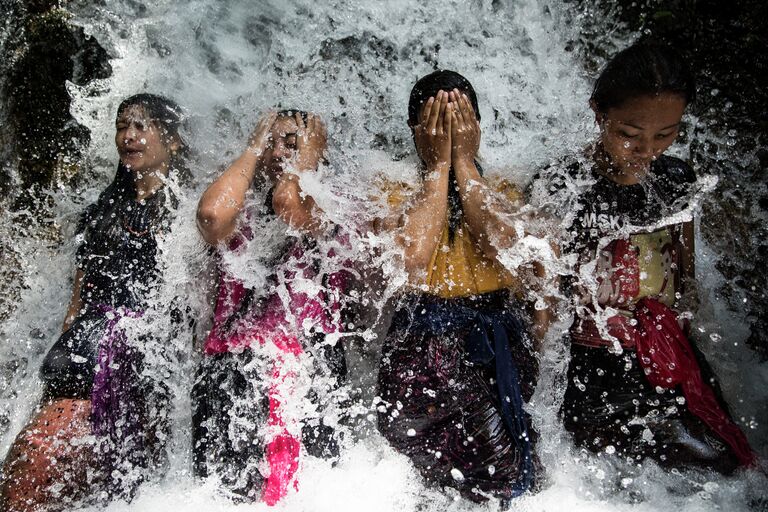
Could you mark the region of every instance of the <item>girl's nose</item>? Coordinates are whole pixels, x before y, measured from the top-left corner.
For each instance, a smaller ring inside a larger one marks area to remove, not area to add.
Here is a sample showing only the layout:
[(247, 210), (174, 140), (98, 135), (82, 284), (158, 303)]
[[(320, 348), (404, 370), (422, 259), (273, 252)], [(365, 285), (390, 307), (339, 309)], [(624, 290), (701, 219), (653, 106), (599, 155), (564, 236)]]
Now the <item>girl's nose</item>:
[(276, 140), (273, 151), (273, 158), (280, 160), (287, 160), (291, 155), (291, 150), (287, 146), (282, 140)]
[(135, 141), (139, 138), (139, 132), (137, 128), (132, 124), (126, 128), (124, 134), (124, 138), (126, 142), (130, 142)]
[(653, 154), (653, 145), (651, 141), (643, 138), (637, 141), (635, 146), (634, 151), (638, 156), (646, 158), (650, 158)]

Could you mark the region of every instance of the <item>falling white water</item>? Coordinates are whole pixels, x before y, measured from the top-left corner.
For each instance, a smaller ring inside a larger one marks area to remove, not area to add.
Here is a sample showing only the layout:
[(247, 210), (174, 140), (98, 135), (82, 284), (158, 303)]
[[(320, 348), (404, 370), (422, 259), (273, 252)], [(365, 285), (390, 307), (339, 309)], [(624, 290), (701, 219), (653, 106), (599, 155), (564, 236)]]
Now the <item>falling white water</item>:
[[(156, 299), (159, 305), (182, 296), (198, 321), (195, 332), (185, 332), (162, 350), (148, 350), (150, 365), (171, 388), (174, 396), (169, 467), (163, 479), (145, 484), (132, 503), (114, 502), (107, 511), (163, 511), (173, 508), (188, 511), (267, 510), (264, 504), (236, 505), (220, 495), (214, 482), (199, 482), (191, 476), (189, 391), (200, 349), (199, 337), (209, 324), (214, 280), (211, 259), (195, 228), (194, 213), (201, 190), (241, 151), (261, 112), (279, 106), (318, 112), (328, 124), (330, 163), (320, 176), (303, 184), (336, 224), (361, 226), (381, 208), (373, 182), (382, 174), (394, 179), (414, 179), (413, 144), (406, 123), (408, 95), (415, 80), (436, 68), (457, 70), (472, 82), (479, 96), (482, 133), (481, 152), (487, 174), (500, 174), (523, 187), (536, 169), (562, 155), (577, 152), (595, 136), (587, 101), (591, 83), (580, 62), (579, 16), (565, 3), (531, 0), (314, 2), (165, 0), (149, 1), (69, 2), (77, 22), (111, 54), (112, 77), (80, 87), (69, 83), (74, 118), (91, 130), (90, 167), (81, 188), (52, 189), (55, 220), (65, 233), (63, 245), (31, 237), (14, 238), (14, 247), (23, 257), (25, 284), (17, 310), (1, 329), (0, 360), (8, 379), (0, 384), (0, 412), (10, 420), (0, 450), (3, 454), (34, 408), (42, 390), (36, 369), (60, 329), (74, 274), (74, 226), (83, 207), (94, 200), (113, 176), (118, 158), (113, 143), (115, 110), (122, 99), (137, 92), (152, 92), (171, 97), (184, 107), (188, 117), (184, 136), (195, 154), (190, 166), (198, 184), (184, 192), (172, 234), (161, 243), (165, 282)], [(542, 492), (516, 500), (514, 508), (524, 510), (658, 510), (749, 509), (765, 493), (765, 480), (758, 474), (741, 474), (728, 478), (706, 473), (665, 473), (650, 465), (631, 470), (609, 457), (588, 456), (571, 447), (556, 417), (565, 384), (568, 353), (559, 336), (569, 325), (565, 318), (552, 329), (541, 353), (541, 379), (529, 408), (540, 436), (538, 450), (547, 473)], [(350, 348), (352, 394), (361, 400), (350, 408), (357, 419), (338, 464), (305, 457), (300, 473), (300, 492), (291, 494), (275, 509), (325, 511), (495, 510), (499, 504), (476, 505), (458, 498), (457, 493), (426, 488), (406, 458), (393, 451), (375, 431), (371, 406), (379, 342), (374, 335), (385, 327), (384, 299), (364, 298), (378, 323)], [(722, 303), (704, 299), (699, 325), (714, 343), (706, 347), (737, 417), (748, 425), (747, 434), (762, 454), (766, 447), (768, 374), (741, 341), (749, 335), (740, 318)], [(228, 263), (253, 285), (266, 278), (271, 242), (249, 248), (242, 260)], [(720, 284), (711, 264), (715, 256), (700, 244), (697, 263), (704, 297)], [(397, 262), (386, 249), (377, 263), (392, 280), (385, 297), (402, 281)], [(352, 244), (390, 246), (362, 230)], [(283, 233), (281, 225), (262, 226), (265, 233)], [(544, 248), (529, 243), (531, 254), (541, 255)], [(553, 259), (549, 267), (556, 273), (564, 271)], [(728, 331), (728, 347), (716, 340)], [(0, 233), (14, 220), (2, 219)], [(163, 319), (157, 318), (152, 328), (161, 328)]]

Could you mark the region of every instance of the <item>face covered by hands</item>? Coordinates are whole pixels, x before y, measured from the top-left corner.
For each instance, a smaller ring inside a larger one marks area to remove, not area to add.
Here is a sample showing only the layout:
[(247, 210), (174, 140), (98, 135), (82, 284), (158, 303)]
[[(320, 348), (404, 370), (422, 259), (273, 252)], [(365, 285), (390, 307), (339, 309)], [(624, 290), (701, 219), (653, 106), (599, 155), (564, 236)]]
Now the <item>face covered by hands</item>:
[(478, 154), (480, 139), (480, 125), (470, 101), (466, 94), (461, 93), (457, 88), (449, 93), (452, 119), (451, 126), (451, 160), (454, 167), (458, 167), (461, 163), (472, 163)]
[(440, 90), (435, 97), (430, 97), (424, 105), (419, 118), (419, 124), (412, 127), (417, 152), (429, 170), (438, 170), (474, 160), (478, 152), (480, 139), (480, 128), (473, 108), (466, 94), (462, 94), (458, 89), (448, 92)]
[(327, 143), (327, 131), (320, 117), (314, 114), (306, 114), (306, 123), (301, 113), (297, 112), (290, 115), (282, 115), (276, 112), (268, 112), (263, 115), (249, 139), (249, 150), (260, 158), (256, 168), (275, 185), (282, 179), (290, 179), (290, 173), (283, 172), (289, 169), (299, 173), (316, 170), (323, 157)]

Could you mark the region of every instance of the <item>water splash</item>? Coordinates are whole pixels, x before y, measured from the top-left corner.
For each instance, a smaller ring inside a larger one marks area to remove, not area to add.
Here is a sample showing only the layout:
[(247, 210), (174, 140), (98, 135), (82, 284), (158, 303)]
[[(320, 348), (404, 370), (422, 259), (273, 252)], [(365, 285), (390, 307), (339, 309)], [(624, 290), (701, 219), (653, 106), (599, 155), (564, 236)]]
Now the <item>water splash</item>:
[[(22, 255), (27, 280), (15, 312), (3, 326), (0, 361), (11, 369), (2, 387), (2, 409), (9, 422), (1, 443), (5, 450), (30, 413), (41, 391), (36, 369), (58, 330), (69, 295), (74, 247), (71, 235), (79, 211), (105, 187), (118, 161), (113, 142), (113, 115), (121, 99), (142, 89), (167, 95), (184, 105), (189, 116), (184, 136), (196, 153), (191, 166), (198, 188), (180, 193), (181, 203), (171, 236), (161, 243), (165, 281), (155, 300), (165, 305), (179, 296), (189, 297), (190, 316), (200, 321), (158, 353), (148, 352), (148, 372), (170, 385), (174, 398), (168, 469), (162, 481), (145, 485), (134, 503), (113, 502), (107, 510), (162, 510), (182, 504), (186, 510), (245, 510), (220, 497), (211, 481), (201, 486), (190, 476), (189, 393), (201, 335), (209, 325), (215, 268), (195, 228), (194, 213), (199, 192), (241, 149), (261, 110), (279, 105), (319, 112), (329, 125), (330, 165), (321, 176), (305, 178), (302, 184), (336, 223), (358, 225), (384, 207), (374, 181), (380, 173), (393, 180), (414, 180), (413, 148), (406, 124), (407, 97), (413, 81), (437, 67), (455, 69), (468, 77), (478, 91), (483, 134), (481, 149), (488, 174), (499, 174), (522, 186), (536, 169), (562, 155), (579, 151), (595, 133), (587, 106), (590, 85), (582, 66), (581, 14), (562, 4), (542, 0), (360, 3), (276, 2), (141, 2), (121, 0), (95, 5), (87, 1), (70, 4), (78, 23), (112, 54), (113, 76), (81, 86), (68, 83), (74, 117), (91, 130), (90, 166), (82, 187), (53, 190), (55, 222), (63, 228), (63, 245), (23, 233), (12, 236), (16, 253)], [(672, 506), (684, 510), (720, 507), (745, 510), (764, 484), (751, 474), (725, 478), (704, 473), (666, 474), (651, 466), (632, 472), (609, 457), (595, 457), (571, 448), (557, 418), (567, 366), (567, 350), (560, 340), (569, 323), (566, 316), (552, 329), (542, 349), (540, 383), (529, 407), (541, 437), (538, 450), (549, 474), (541, 493), (516, 501), (517, 508), (548, 511), (568, 502), (574, 510), (655, 510)], [(361, 290), (360, 303), (374, 312), (368, 328), (352, 346), (353, 387), (362, 401), (354, 406), (356, 441), (335, 465), (309, 458), (302, 469), (302, 492), (290, 495), (278, 508), (289, 510), (339, 510), (342, 495), (345, 509), (410, 510), (493, 510), (497, 503), (477, 507), (451, 494), (424, 488), (407, 459), (391, 451), (371, 427), (378, 337), (388, 321), (384, 304), (404, 278), (388, 241), (361, 229), (352, 246), (374, 246), (375, 266), (394, 279), (382, 290)], [(728, 347), (716, 353), (720, 367), (732, 365), (725, 388), (729, 396), (749, 396), (733, 376), (749, 360), (749, 352)], [(265, 278), (271, 243), (254, 249), (246, 260), (228, 262), (254, 284)], [(704, 307), (702, 328), (712, 332), (739, 319), (723, 303)], [(751, 363), (752, 376), (745, 389), (767, 389), (765, 372)], [(736, 410), (749, 416), (762, 398), (757, 396), (738, 404)], [(597, 42), (605, 47), (620, 44), (622, 37), (609, 31)], [(704, 245), (699, 265), (705, 269), (715, 256)], [(547, 249), (531, 241), (529, 260)], [(703, 288), (714, 291), (719, 277), (703, 279)], [(159, 316), (147, 324), (159, 329), (170, 329)], [(765, 433), (753, 431), (751, 437), (764, 447)], [(566, 267), (550, 264), (552, 273), (563, 274)], [(278, 225), (269, 225), (263, 231), (279, 234)], [(508, 265), (517, 266), (516, 252)]]

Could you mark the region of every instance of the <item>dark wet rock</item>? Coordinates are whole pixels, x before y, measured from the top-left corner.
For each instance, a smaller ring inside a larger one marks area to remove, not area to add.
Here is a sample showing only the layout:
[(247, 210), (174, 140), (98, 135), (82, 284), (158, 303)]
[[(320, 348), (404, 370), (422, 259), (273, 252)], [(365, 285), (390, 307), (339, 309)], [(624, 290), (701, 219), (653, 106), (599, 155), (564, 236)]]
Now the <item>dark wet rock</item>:
[[(66, 81), (82, 85), (94, 79), (108, 77), (111, 73), (107, 53), (79, 27), (70, 23), (71, 15), (63, 6), (65, 2), (34, 0), (7, 0), (0, 3), (6, 22), (0, 33), (0, 118), (3, 128), (0, 138), (0, 192), (4, 200), (0, 207), (5, 218), (13, 213), (16, 217), (11, 228), (16, 230), (37, 226), (40, 231), (38, 235), (54, 242), (59, 238), (58, 228), (48, 219), (51, 198), (45, 192), (50, 187), (71, 182), (79, 173), (90, 137), (89, 131), (70, 116), (70, 98), (66, 89)], [(0, 299), (0, 322), (6, 318), (17, 301), (22, 278), (21, 257), (10, 244), (10, 236), (4, 236), (0, 243), (0, 286), (5, 287)]]
[(368, 32), (364, 32), (360, 35), (353, 35), (338, 39), (327, 39), (322, 42), (318, 54), (324, 60), (335, 60), (348, 59), (358, 62), (369, 60), (385, 65), (399, 59), (394, 46), (391, 42), (380, 38)]
[[(14, 21), (1, 50), (4, 60), (2, 97), (7, 140), (2, 141), (6, 146), (5, 159), (14, 161), (19, 185), (24, 189), (47, 187), (56, 179), (68, 180), (75, 174), (90, 137), (87, 129), (76, 122), (69, 113), (70, 99), (65, 87), (66, 80), (81, 85), (95, 78), (105, 78), (111, 74), (108, 56), (95, 40), (85, 35), (82, 29), (69, 23), (71, 15), (56, 2), (28, 1), (6, 6), (5, 13), (13, 16)], [(10, 177), (6, 175), (4, 180), (7, 187)]]

